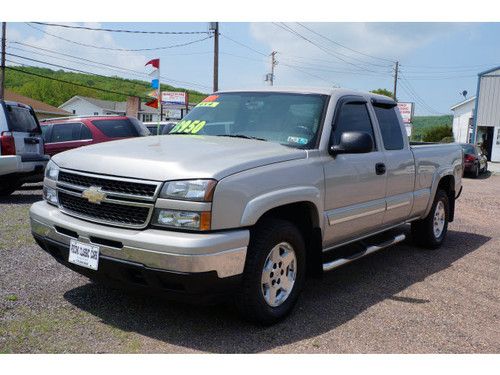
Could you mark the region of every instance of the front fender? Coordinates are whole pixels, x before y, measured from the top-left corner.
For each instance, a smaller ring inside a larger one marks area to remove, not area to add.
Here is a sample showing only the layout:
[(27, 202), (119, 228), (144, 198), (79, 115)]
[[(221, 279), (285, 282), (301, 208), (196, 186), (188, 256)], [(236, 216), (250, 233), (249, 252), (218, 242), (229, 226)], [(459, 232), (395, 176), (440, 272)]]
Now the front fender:
[[(240, 225), (244, 227), (253, 225), (268, 211), (274, 208), (289, 204), (301, 202), (307, 202), (311, 203), (315, 206), (318, 213), (324, 212), (320, 199), (321, 195), (319, 189), (314, 187), (302, 186), (281, 189), (263, 194), (254, 198), (248, 202), (244, 209)], [(322, 215), (318, 214), (319, 227), (322, 227)]]

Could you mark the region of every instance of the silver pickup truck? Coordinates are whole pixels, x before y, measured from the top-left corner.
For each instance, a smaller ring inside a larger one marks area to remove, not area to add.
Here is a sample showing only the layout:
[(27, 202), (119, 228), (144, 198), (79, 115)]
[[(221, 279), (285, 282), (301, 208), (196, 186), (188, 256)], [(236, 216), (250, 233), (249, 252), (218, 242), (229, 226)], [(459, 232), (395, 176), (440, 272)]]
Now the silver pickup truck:
[(244, 317), (263, 324), (271, 324), (286, 316), (297, 301), (307, 275), (316, 276), (405, 239), (405, 224), (410, 223), (413, 240), (419, 245), (437, 249), (445, 239), (448, 224), (454, 217), (455, 200), (461, 193), (462, 149), (456, 144), (410, 146), (396, 103), (387, 97), (341, 89), (272, 89), (220, 92), (207, 97), (166, 135), (110, 142), (65, 152), (54, 157), (47, 167), (44, 182), (44, 201), (36, 203), (30, 209), (32, 232), (39, 245), (64, 265), (89, 277), (184, 299), (204, 301), (217, 297), (232, 298)]

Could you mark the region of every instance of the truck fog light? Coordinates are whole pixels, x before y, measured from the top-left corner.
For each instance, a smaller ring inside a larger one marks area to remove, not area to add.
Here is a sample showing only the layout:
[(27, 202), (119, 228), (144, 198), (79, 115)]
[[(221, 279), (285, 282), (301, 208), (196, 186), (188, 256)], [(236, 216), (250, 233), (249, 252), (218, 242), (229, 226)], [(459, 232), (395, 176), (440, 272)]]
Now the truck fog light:
[(153, 224), (166, 227), (181, 228), (199, 230), (210, 230), (211, 212), (199, 212), (183, 211), (173, 210), (157, 209), (155, 213)]
[(46, 201), (54, 205), (58, 205), (58, 200), (57, 191), (51, 187), (45, 186), (43, 188), (43, 196)]

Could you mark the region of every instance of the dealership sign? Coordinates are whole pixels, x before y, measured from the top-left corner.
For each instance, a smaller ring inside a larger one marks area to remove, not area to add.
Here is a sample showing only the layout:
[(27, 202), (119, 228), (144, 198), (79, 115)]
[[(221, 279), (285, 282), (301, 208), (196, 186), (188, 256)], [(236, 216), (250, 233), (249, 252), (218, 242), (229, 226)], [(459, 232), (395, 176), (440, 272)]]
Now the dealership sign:
[(162, 106), (165, 108), (170, 108), (174, 109), (185, 108), (187, 104), (188, 96), (186, 92), (162, 92), (161, 94), (161, 98)]
[(414, 103), (410, 102), (398, 102), (397, 105), (402, 117), (404, 124), (411, 124), (413, 119), (414, 107)]

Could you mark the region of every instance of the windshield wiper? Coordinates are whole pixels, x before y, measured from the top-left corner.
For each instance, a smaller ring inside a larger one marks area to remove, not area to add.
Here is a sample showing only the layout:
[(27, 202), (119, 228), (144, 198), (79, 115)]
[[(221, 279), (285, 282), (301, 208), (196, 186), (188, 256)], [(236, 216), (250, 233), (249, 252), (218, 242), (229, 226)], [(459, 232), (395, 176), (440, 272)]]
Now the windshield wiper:
[(267, 141), (266, 139), (257, 137), (249, 136), (241, 134), (220, 134), (215, 136), (226, 137), (240, 138), (264, 141), (268, 142)]

